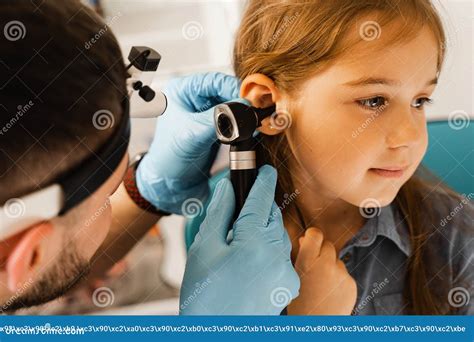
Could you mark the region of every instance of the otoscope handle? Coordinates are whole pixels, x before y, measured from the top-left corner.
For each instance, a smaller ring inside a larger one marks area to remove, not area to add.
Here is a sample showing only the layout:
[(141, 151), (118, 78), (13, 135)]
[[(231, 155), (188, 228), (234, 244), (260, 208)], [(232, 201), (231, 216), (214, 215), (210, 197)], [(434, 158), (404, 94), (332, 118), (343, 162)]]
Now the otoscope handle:
[(231, 181), (235, 193), (235, 197), (236, 205), (234, 215), (234, 221), (237, 219), (248, 195), (256, 179), (257, 175), (257, 171), (254, 167), (254, 169), (240, 170), (230, 170), (230, 177)]
[(237, 219), (248, 195), (257, 177), (256, 152), (257, 141), (254, 137), (237, 143), (230, 146), (230, 179), (234, 189), (236, 204), (234, 215), (234, 221)]

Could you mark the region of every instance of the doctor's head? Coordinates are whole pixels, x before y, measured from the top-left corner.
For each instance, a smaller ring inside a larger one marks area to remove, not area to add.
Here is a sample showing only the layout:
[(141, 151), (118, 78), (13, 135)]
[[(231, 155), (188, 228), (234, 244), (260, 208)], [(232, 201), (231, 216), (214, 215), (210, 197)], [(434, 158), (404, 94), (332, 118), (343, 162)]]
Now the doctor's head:
[[(28, 208), (24, 208), (21, 198), (49, 186), (82, 167), (88, 158), (97, 154), (120, 125), (123, 111), (121, 103), (126, 93), (126, 72), (120, 49), (113, 35), (100, 18), (77, 1), (43, 1), (38, 7), (32, 2), (2, 1), (0, 5), (1, 17), (0, 26), (6, 28), (0, 38), (1, 55), (0, 64), (0, 127), (0, 205), (9, 217), (20, 217), (28, 214)], [(5, 237), (0, 242), (0, 310), (5, 311), (42, 303), (61, 295), (87, 274), (90, 260), (107, 235), (111, 220), (111, 209), (108, 198), (118, 186), (126, 169), (128, 156), (124, 153), (105, 181), (84, 199), (63, 215), (27, 227)], [(105, 116), (99, 117), (96, 113), (100, 110)]]

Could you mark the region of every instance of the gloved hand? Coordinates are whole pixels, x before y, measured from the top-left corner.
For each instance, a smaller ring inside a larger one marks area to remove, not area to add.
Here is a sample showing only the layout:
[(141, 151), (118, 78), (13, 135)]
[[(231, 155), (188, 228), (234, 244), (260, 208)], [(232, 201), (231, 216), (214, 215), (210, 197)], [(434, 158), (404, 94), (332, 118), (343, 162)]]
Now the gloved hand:
[[(232, 224), (235, 202), (233, 188), (229, 179), (225, 178), (218, 183), (207, 210), (206, 216), (193, 243), (190, 247), (180, 296), (180, 313), (187, 315), (278, 315), (288, 303), (298, 295), (300, 280), (292, 265), (290, 258), (291, 244), (283, 224), (281, 212), (274, 200), (276, 181), (276, 172), (273, 167), (266, 165), (261, 167), (256, 180), (237, 220)], [(228, 226), (233, 224), (233, 236), (231, 242), (227, 241)]]
[(137, 186), (142, 196), (159, 209), (176, 214), (183, 214), (183, 204), (187, 199), (199, 200), (202, 204), (207, 200), (209, 190), (208, 185), (209, 172), (218, 150), (218, 145), (213, 118), (214, 106), (227, 101), (249, 102), (238, 98), (240, 85), (237, 78), (220, 73), (205, 73), (175, 79), (169, 82), (164, 91), (168, 101), (168, 107), (164, 115), (157, 120), (155, 134), (151, 147), (139, 165), (136, 174)]

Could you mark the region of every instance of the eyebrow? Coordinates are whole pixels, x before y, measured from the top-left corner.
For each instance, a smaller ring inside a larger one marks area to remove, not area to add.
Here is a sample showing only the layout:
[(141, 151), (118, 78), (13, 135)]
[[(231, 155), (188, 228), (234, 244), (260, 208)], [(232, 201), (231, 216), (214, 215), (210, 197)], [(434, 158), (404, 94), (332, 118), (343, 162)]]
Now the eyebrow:
[[(354, 87), (356, 86), (377, 85), (401, 86), (401, 82), (397, 80), (393, 80), (384, 78), (374, 77), (364, 77), (359, 79), (345, 83), (342, 85)], [(437, 77), (427, 82), (426, 86), (434, 85), (438, 83), (438, 79)]]

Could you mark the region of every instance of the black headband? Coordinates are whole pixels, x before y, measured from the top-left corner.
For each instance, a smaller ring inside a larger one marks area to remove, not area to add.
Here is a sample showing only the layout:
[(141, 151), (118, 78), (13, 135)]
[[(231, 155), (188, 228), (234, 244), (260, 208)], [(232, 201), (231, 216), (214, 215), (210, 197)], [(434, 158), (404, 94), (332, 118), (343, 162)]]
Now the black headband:
[(110, 178), (119, 165), (127, 151), (130, 139), (130, 127), (129, 100), (126, 96), (122, 103), (123, 114), (119, 125), (112, 136), (97, 153), (94, 153), (76, 169), (69, 173), (58, 181), (64, 193), (64, 204), (59, 215), (62, 215), (72, 208), (76, 206), (93, 193)]

